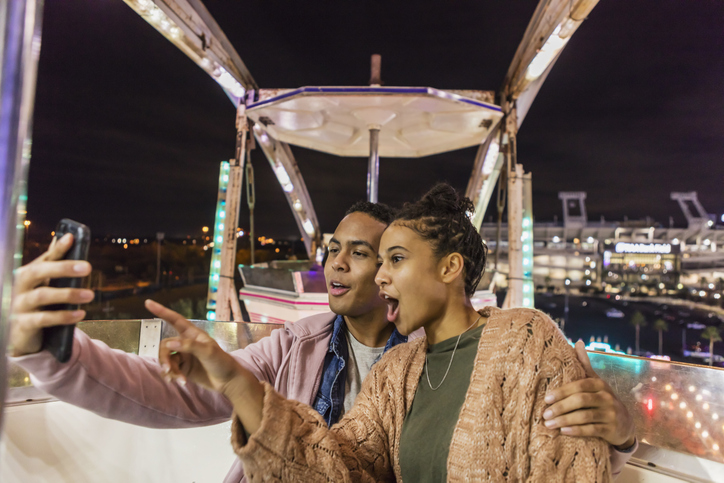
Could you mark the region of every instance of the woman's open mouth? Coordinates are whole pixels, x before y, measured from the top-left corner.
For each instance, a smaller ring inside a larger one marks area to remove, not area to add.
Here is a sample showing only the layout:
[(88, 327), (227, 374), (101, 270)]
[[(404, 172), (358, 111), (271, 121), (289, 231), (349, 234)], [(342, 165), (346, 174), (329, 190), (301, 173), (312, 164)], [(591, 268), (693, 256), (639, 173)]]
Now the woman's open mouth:
[(383, 298), (387, 302), (388, 306), (387, 317), (388, 321), (394, 323), (397, 318), (398, 318), (399, 314), (399, 302), (397, 299), (387, 296), (389, 295), (384, 295)]

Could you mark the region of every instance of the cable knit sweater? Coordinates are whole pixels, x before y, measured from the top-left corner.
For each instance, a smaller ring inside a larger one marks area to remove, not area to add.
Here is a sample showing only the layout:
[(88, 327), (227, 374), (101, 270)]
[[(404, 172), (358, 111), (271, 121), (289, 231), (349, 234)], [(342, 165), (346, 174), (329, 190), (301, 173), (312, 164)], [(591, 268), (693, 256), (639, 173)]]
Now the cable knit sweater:
[[(599, 438), (574, 438), (546, 428), (543, 423), (544, 397), (548, 389), (585, 377), (585, 372), (573, 349), (549, 317), (536, 310), (487, 308), (482, 311), (489, 319), (480, 341), (469, 388), (454, 431), (447, 462), (448, 481), (598, 482), (611, 480), (608, 444)], [(399, 443), (403, 422), (413, 400), (424, 366), (427, 342), (424, 338), (393, 348), (372, 368), (353, 407), (338, 424), (329, 429), (317, 412), (302, 403), (284, 399), (266, 383), (261, 427), (247, 441), (241, 423), (235, 417), (232, 429), (232, 445), (243, 463), (250, 481), (337, 482), (402, 481), (399, 462)]]

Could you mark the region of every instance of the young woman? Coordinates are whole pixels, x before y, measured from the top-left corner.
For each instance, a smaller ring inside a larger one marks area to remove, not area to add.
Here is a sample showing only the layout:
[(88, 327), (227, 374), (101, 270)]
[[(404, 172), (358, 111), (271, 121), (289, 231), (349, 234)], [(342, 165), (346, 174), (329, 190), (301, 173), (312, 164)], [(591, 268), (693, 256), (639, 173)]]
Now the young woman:
[[(226, 394), (235, 408), (232, 441), (251, 481), (394, 481), (421, 482), (458, 481), (610, 481), (609, 447), (602, 439), (569, 437), (543, 424), (546, 391), (586, 376), (583, 367), (557, 327), (545, 314), (534, 310), (487, 308), (476, 313), (470, 301), (485, 266), (486, 248), (467, 215), (474, 207), (447, 185), (437, 185), (418, 202), (406, 205), (382, 236), (379, 255), (381, 264), (376, 281), (388, 306), (388, 318), (403, 335), (424, 326), (426, 337), (391, 349), (372, 369), (352, 409), (331, 430), (313, 408), (280, 397), (271, 387), (258, 381), (221, 350), (208, 335), (151, 301), (146, 307), (178, 327), (181, 336), (163, 341), (160, 356), (169, 377), (193, 380)], [(190, 354), (180, 368), (177, 353)]]

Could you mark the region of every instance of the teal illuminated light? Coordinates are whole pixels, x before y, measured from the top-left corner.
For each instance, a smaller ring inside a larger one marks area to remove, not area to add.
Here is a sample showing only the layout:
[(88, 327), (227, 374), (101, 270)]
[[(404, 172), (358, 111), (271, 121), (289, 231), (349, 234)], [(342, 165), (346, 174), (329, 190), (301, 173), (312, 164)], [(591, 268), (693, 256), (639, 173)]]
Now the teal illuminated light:
[(521, 239), (522, 245), (523, 284), (523, 307), (534, 308), (533, 263), (534, 250), (533, 243), (532, 202), (528, 197), (528, 185), (524, 191), (523, 218), (521, 223), (522, 227)]
[[(225, 161), (220, 163), (219, 186), (216, 210), (215, 209), (214, 231), (211, 239), (214, 243), (214, 247), (210, 266), (209, 283), (207, 295), (207, 309), (211, 309), (216, 308), (216, 298), (218, 291), (221, 263), (221, 247), (223, 243), (226, 213), (226, 198), (227, 188), (230, 178), (230, 163)], [(215, 312), (210, 310), (207, 316), (208, 320), (215, 320)]]
[(208, 321), (213, 321), (217, 318), (216, 317), (215, 311), (211, 310), (207, 312), (206, 316)]

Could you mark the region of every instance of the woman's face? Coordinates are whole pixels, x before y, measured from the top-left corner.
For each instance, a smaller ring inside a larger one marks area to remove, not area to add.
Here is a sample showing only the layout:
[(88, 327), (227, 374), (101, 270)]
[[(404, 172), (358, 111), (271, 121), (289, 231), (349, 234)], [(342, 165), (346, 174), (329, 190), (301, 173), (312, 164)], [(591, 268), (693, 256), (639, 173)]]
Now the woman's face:
[(394, 323), (401, 334), (406, 335), (434, 320), (443, 316), (447, 297), (447, 285), (441, 281), (440, 262), (435, 256), (430, 244), (409, 228), (394, 223), (385, 230), (380, 241), (379, 258), (381, 265), (374, 280), (380, 289), (380, 296), (388, 302), (387, 319)]

